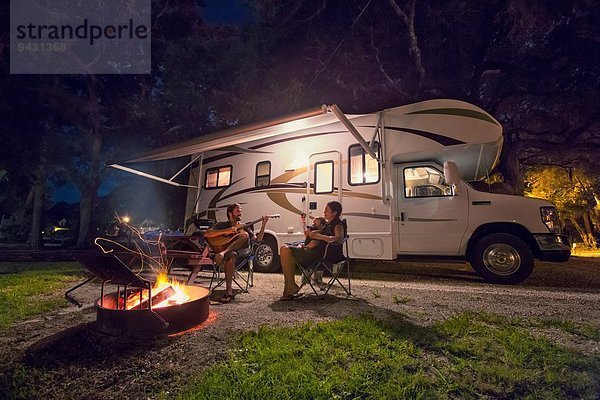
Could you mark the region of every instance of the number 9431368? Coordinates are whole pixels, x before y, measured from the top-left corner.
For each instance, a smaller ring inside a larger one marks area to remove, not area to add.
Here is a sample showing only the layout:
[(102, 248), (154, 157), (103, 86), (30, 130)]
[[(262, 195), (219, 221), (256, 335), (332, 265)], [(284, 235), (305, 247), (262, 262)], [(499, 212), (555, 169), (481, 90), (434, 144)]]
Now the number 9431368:
[(26, 43), (18, 43), (17, 48), (17, 52), (63, 52), (67, 50), (67, 43), (46, 43), (28, 42)]

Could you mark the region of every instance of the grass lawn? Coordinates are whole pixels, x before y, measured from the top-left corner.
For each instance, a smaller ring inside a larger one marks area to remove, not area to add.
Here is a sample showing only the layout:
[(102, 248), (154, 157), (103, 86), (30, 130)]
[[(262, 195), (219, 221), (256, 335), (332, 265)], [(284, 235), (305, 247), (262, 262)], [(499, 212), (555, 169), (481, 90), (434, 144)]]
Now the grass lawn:
[(469, 399), (492, 398), (530, 398), (535, 399), (596, 398), (600, 392), (600, 357), (580, 354), (556, 344), (541, 336), (532, 336), (530, 329), (550, 326), (589, 339), (598, 340), (599, 327), (581, 327), (554, 321), (517, 320), (485, 314), (462, 313), (430, 327), (419, 327), (401, 319), (394, 324), (386, 323), (369, 316), (346, 318), (335, 322), (311, 323), (295, 327), (263, 327), (259, 331), (240, 334), (227, 362), (215, 365), (200, 375), (179, 395), (180, 399), (249, 399), (410, 398), (465, 398)]
[[(600, 355), (579, 352), (559, 344), (560, 337), (583, 348), (597, 345), (600, 340), (600, 327), (556, 319), (548, 320), (509, 318), (483, 313), (464, 312), (429, 326), (421, 326), (400, 317), (383, 321), (369, 315), (350, 317), (330, 322), (310, 323), (289, 327), (263, 327), (256, 331), (241, 332), (237, 335), (227, 361), (215, 364), (192, 378), (183, 388), (177, 383), (178, 399), (335, 399), (376, 398), (447, 399), (516, 398), (539, 399), (600, 399)], [(53, 310), (67, 304), (61, 292), (82, 278), (83, 272), (77, 263), (0, 263), (0, 333), (18, 321)], [(5, 370), (0, 369), (0, 398), (41, 398), (47, 389), (39, 382), (76, 376), (77, 365), (42, 367), (27, 365), (19, 358), (7, 353), (0, 356), (0, 366), (6, 364)], [(156, 385), (159, 397), (172, 399), (173, 387), (166, 383)], [(394, 304), (405, 304), (413, 301), (410, 297), (394, 296)], [(100, 366), (97, 380), (106, 379)], [(74, 379), (69, 390), (74, 391), (78, 385)], [(83, 374), (93, 374), (95, 366)]]
[(0, 331), (6, 330), (15, 322), (68, 305), (60, 291), (66, 289), (83, 276), (83, 272), (79, 264), (73, 262), (69, 263), (0, 263)]

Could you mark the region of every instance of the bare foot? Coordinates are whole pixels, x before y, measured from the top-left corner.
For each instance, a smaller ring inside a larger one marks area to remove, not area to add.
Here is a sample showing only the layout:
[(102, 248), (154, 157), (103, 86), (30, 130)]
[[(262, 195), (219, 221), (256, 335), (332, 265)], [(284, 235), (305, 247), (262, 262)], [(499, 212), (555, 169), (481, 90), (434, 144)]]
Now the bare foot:
[(223, 261), (225, 257), (225, 251), (218, 253), (214, 256), (214, 260), (216, 264), (221, 264)]
[(300, 288), (297, 284), (293, 285), (295, 286), (294, 290), (290, 292), (286, 293), (285, 290), (282, 297), (292, 296), (297, 295), (300, 290)]

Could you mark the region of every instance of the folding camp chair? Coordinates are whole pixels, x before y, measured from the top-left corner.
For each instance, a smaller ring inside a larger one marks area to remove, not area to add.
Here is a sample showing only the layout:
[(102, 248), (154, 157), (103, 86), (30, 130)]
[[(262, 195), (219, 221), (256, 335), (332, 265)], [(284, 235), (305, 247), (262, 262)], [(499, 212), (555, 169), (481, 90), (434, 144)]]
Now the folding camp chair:
[[(254, 252), (254, 248), (257, 242), (250, 241), (248, 247), (244, 249), (242, 256), (237, 258), (234, 268), (233, 279), (233, 283), (238, 286), (243, 293), (247, 293), (249, 287), (253, 287)], [(213, 291), (225, 283), (225, 277), (224, 264), (217, 264), (213, 262), (215, 273), (217, 277), (215, 286), (209, 288)], [(211, 281), (211, 287), (212, 285), (212, 279)]]
[[(307, 267), (297, 264), (301, 272), (304, 279), (300, 287), (302, 288), (307, 283), (318, 298), (324, 298), (332, 287), (337, 282), (345, 292), (347, 296), (351, 296), (351, 285), (350, 262), (348, 255), (348, 245), (347, 224), (346, 219), (342, 220), (344, 229), (344, 240), (340, 243), (331, 243), (327, 244), (323, 257)], [(315, 275), (317, 271), (322, 271), (324, 275), (330, 277), (323, 289), (324, 293), (320, 294), (315, 287), (313, 283)], [(341, 275), (344, 270), (347, 276), (348, 281), (346, 286), (340, 279)]]

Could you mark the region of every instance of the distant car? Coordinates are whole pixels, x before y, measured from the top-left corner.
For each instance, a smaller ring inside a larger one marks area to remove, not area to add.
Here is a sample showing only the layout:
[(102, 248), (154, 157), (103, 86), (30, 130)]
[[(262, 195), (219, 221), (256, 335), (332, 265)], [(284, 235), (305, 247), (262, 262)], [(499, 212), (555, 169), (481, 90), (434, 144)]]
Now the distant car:
[(42, 242), (44, 247), (62, 247), (71, 244), (73, 241), (73, 235), (69, 228), (53, 226), (45, 229), (42, 233)]

